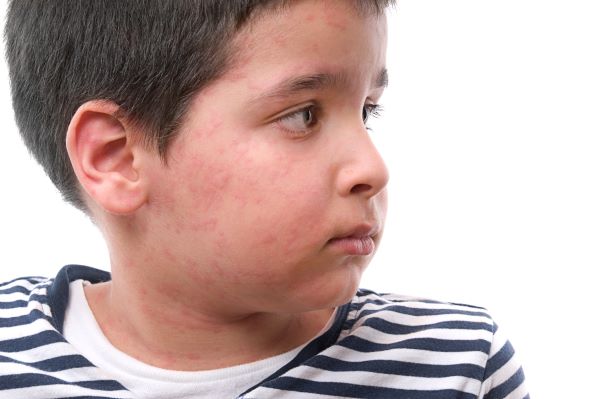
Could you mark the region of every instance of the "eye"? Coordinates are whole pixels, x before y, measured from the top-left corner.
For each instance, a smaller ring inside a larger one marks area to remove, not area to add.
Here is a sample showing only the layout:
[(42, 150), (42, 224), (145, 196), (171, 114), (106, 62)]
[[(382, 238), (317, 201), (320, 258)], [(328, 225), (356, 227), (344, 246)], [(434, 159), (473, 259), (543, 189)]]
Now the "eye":
[(285, 115), (276, 122), (285, 130), (294, 135), (306, 135), (317, 123), (317, 108), (314, 104)]
[(364, 123), (366, 124), (371, 116), (374, 117), (379, 117), (383, 111), (383, 107), (381, 105), (375, 104), (365, 104), (363, 107), (362, 114), (362, 118)]

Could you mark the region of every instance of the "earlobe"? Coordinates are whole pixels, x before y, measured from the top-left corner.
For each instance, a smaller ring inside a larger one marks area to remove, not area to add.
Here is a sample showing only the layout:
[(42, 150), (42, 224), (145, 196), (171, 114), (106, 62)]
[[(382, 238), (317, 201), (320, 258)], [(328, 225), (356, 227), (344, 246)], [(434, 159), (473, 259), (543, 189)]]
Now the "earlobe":
[(115, 116), (118, 110), (118, 106), (112, 102), (102, 101), (91, 101), (81, 105), (71, 120), (67, 133), (66, 142), (67, 149), (72, 166), (81, 185), (89, 197), (107, 212), (115, 214), (130, 214), (142, 206), (146, 199), (146, 193), (139, 171), (136, 167), (136, 152), (138, 148), (126, 124), (120, 119)]

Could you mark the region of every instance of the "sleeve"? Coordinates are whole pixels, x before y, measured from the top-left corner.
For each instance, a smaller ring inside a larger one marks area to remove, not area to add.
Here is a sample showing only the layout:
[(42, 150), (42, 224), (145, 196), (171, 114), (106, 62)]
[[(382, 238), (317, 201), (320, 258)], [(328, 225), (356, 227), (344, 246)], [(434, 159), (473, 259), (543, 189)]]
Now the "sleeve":
[(493, 337), (485, 369), (484, 377), (480, 393), (477, 399), (530, 399), (525, 383), (524, 373), (520, 364), (515, 355), (515, 352), (511, 344), (498, 328), (497, 324), (493, 323)]

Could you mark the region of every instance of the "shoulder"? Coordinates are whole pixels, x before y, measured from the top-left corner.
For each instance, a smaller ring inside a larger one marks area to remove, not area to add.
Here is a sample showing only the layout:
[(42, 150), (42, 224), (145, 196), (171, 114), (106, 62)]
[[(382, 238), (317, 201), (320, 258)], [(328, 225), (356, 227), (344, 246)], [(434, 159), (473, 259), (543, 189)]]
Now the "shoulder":
[(517, 399), (527, 397), (523, 372), (512, 347), (487, 310), (477, 306), (392, 294), (381, 294), (361, 289), (350, 304), (348, 314), (338, 344), (349, 349), (352, 356), (367, 359), (386, 360), (386, 365), (395, 369), (389, 373), (397, 373), (400, 368), (403, 374), (427, 379), (434, 378), (453, 378), (456, 382), (463, 378), (464, 389), (474, 395), (483, 395), (492, 392), (494, 397)]
[(385, 357), (389, 355), (404, 357), (408, 354), (419, 363), (436, 364), (453, 364), (468, 363), (473, 365), (481, 377), (491, 350), (496, 327), (492, 318), (484, 308), (474, 306), (392, 294), (380, 294), (366, 290), (360, 290), (351, 303), (340, 338), (345, 346), (359, 352), (370, 353), (374, 356)]
[[(466, 398), (526, 399), (527, 395), (519, 366), (503, 341), (497, 338), (498, 328), (487, 311), (481, 307), (391, 294), (381, 294), (361, 289), (350, 303), (340, 307), (332, 329), (337, 335), (334, 343), (319, 350), (317, 354), (306, 357), (302, 364), (281, 376), (263, 385), (270, 389), (307, 392), (331, 397)], [(298, 395), (293, 397), (313, 397)]]
[(12, 317), (31, 313), (40, 312), (45, 315), (50, 315), (50, 311), (47, 307), (47, 298), (48, 288), (52, 283), (52, 279), (41, 277), (21, 277), (4, 283), (0, 283), (0, 327), (6, 327), (17, 322), (17, 320), (10, 320), (12, 315)]
[(1, 355), (0, 380), (0, 390), (23, 388), (27, 385), (33, 385), (34, 381), (29, 381), (27, 376), (31, 375), (29, 364), (43, 363), (46, 359), (46, 348), (63, 340), (52, 324), (52, 312), (48, 303), (48, 291), (52, 284), (52, 279), (37, 277), (24, 277), (0, 284), (0, 350)]
[(479, 337), (490, 340), (495, 330), (495, 323), (486, 308), (464, 304), (439, 301), (423, 298), (393, 294), (382, 294), (361, 288), (350, 304), (347, 325), (349, 330), (369, 325), (372, 329), (391, 334), (401, 334), (429, 330), (465, 330), (480, 331)]
[(48, 301), (48, 292), (54, 280), (41, 277), (24, 277), (0, 284), (0, 351), (11, 353), (18, 351), (24, 345), (23, 350), (32, 349), (28, 346), (42, 344), (46, 336), (45, 331), (52, 330), (52, 313)]
[[(0, 397), (29, 398), (53, 398), (70, 396), (87, 397), (95, 396), (112, 397), (111, 392), (117, 392), (120, 398), (129, 397), (122, 386), (115, 381), (107, 380), (105, 376), (64, 339), (61, 330), (65, 304), (68, 300), (68, 284), (73, 278), (86, 274), (84, 268), (62, 268), (56, 278), (24, 277), (0, 284)], [(87, 274), (93, 277), (100, 273), (94, 271)]]
[(54, 278), (48, 278), (36, 276), (32, 277), (22, 277), (0, 284), (0, 327), (17, 326), (33, 323), (38, 319), (46, 319), (57, 331), (62, 332), (62, 326), (69, 296), (69, 284), (73, 281), (82, 279), (95, 283), (110, 280), (110, 273), (89, 267), (78, 265), (67, 265), (62, 268)]

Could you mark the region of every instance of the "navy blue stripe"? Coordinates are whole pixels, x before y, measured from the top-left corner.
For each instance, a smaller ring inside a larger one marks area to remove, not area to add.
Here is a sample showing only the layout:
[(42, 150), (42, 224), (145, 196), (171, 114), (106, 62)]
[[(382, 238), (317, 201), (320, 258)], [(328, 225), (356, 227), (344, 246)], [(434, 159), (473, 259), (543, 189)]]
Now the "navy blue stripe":
[(31, 323), (37, 319), (46, 318), (46, 315), (38, 309), (34, 309), (28, 314), (14, 317), (6, 318), (0, 318), (0, 328), (7, 327), (12, 327), (25, 325)]
[(448, 321), (421, 325), (413, 326), (394, 323), (384, 319), (375, 317), (364, 320), (363, 324), (383, 333), (398, 335), (396, 334), (408, 334), (433, 329), (449, 329), (472, 330), (478, 330), (491, 331), (492, 326), (487, 323), (464, 321), (459, 320), (455, 321)]
[[(433, 300), (412, 298), (410, 299), (398, 299), (393, 294), (380, 294), (383, 298), (379, 297), (371, 298), (360, 303), (356, 303), (356, 308), (361, 308), (366, 306), (364, 305), (372, 305), (383, 306), (386, 308), (381, 308), (377, 311), (385, 310), (389, 307), (398, 306), (406, 306), (410, 309), (416, 309), (407, 304), (416, 302), (444, 306), (446, 310), (451, 311), (452, 312), (447, 314), (459, 314), (465, 311), (456, 309), (456, 306), (472, 309), (474, 311), (466, 311), (467, 314), (482, 316), (490, 319), (489, 314), (485, 308), (467, 304), (448, 302), (442, 302)], [(370, 295), (378, 295), (372, 292), (364, 293), (361, 294), (357, 294), (357, 297), (362, 297)], [(373, 310), (365, 310), (361, 314), (370, 314)], [(392, 296), (390, 298), (385, 298), (386, 295)]]
[[(360, 307), (363, 307), (368, 304), (375, 305), (379, 305), (386, 306), (394, 304), (400, 304), (406, 302), (412, 302), (414, 301), (402, 300), (398, 300), (393, 298), (387, 299), (386, 299), (379, 297), (374, 297), (363, 301), (359, 303), (354, 304)], [(357, 295), (357, 297), (362, 297), (367, 295)]]
[(29, 301), (36, 301), (45, 304), (48, 302), (48, 297), (45, 295), (34, 294), (29, 296)]
[(428, 299), (414, 298), (398, 298), (396, 295), (387, 293), (383, 294), (379, 294), (371, 292), (369, 293), (357, 294), (357, 297), (363, 297), (371, 295), (377, 296), (361, 302), (361, 304), (389, 305), (392, 304), (421, 303), (431, 304), (438, 305), (446, 306), (451, 308), (457, 306), (465, 307), (479, 310), (486, 311), (486, 309), (482, 307), (459, 303), (449, 302), (445, 302)]
[(414, 303), (414, 302), (440, 305), (451, 306), (458, 306), (481, 310), (487, 312), (486, 308), (469, 304), (460, 303), (456, 302), (444, 302), (442, 301), (423, 298), (409, 297), (398, 297), (398, 295), (391, 293), (380, 293), (372, 292), (373, 295), (381, 297), (389, 303)]
[(43, 304), (47, 304), (47, 297), (44, 295), (34, 294), (28, 296), (27, 299), (21, 299), (8, 302), (0, 302), (0, 309), (4, 309), (20, 307), (26, 307), (30, 301), (36, 301)]
[(31, 292), (31, 289), (23, 286), (17, 285), (11, 287), (3, 289), (0, 289), (0, 295), (7, 294), (17, 293), (28, 294)]
[(94, 367), (94, 365), (81, 355), (66, 355), (31, 363), (18, 361), (14, 359), (3, 356), (0, 356), (0, 363), (15, 363), (35, 368), (41, 371), (50, 372), (54, 372), (85, 367)]
[(379, 296), (378, 294), (371, 290), (361, 288), (356, 292), (355, 296), (359, 298), (366, 296), (372, 295), (376, 295)]
[(365, 317), (371, 314), (387, 311), (413, 316), (425, 316), (448, 315), (457, 315), (455, 314), (463, 315), (484, 317), (489, 319), (490, 318), (488, 313), (479, 311), (471, 311), (448, 308), (446, 309), (437, 309), (417, 308), (400, 305), (391, 305), (384, 308), (370, 309), (366, 309), (361, 311), (356, 318), (360, 318)]
[(16, 301), (8, 302), (0, 302), (0, 309), (10, 309), (26, 307), (28, 304), (28, 302), (24, 300), (14, 300)]
[[(487, 309), (484, 307), (477, 306), (469, 304), (460, 303), (454, 302), (447, 302), (451, 305), (456, 306), (466, 307), (483, 311), (489, 316), (489, 313), (487, 313)], [(426, 301), (421, 301), (424, 302), (428, 302)]]
[(370, 303), (380, 305), (385, 305), (393, 303), (401, 304), (404, 303), (415, 303), (413, 302), (450, 306), (448, 307), (458, 306), (481, 310), (482, 311), (487, 312), (486, 308), (467, 304), (452, 302), (444, 302), (435, 300), (419, 298), (399, 298), (397, 295), (388, 293), (376, 293), (376, 292), (364, 289), (360, 289), (355, 296), (360, 298), (372, 295), (375, 297), (361, 303)]
[(115, 397), (113, 396), (109, 397), (105, 396), (95, 396), (97, 395), (92, 396), (86, 395), (88, 396), (72, 396), (57, 398), (52, 398), (55, 399), (115, 399)]
[(489, 353), (490, 342), (483, 340), (446, 340), (430, 338), (417, 338), (386, 344), (376, 343), (354, 336), (348, 336), (337, 344), (357, 351), (366, 353), (370, 352), (385, 351), (393, 349), (415, 349), (442, 352), (458, 352), (477, 351), (485, 353)]
[(58, 342), (66, 342), (62, 336), (53, 330), (48, 330), (29, 336), (22, 337), (1, 341), (0, 342), (0, 352), (14, 353), (31, 349)]
[[(415, 302), (449, 306), (454, 304), (449, 302), (444, 302), (433, 300), (428, 299), (406, 298), (400, 298), (394, 294), (386, 293), (379, 294), (371, 292), (366, 295), (357, 295), (357, 297), (364, 297), (369, 295), (373, 295), (374, 297), (360, 303), (363, 304), (368, 304), (383, 305), (398, 304), (413, 303)], [(464, 305), (468, 307), (472, 307), (473, 306)]]
[(488, 360), (486, 367), (486, 371), (484, 376), (484, 380), (494, 373), (507, 363), (514, 355), (514, 350), (511, 344), (507, 341), (503, 347), (494, 355)]
[(334, 382), (318, 382), (290, 377), (281, 377), (264, 385), (275, 389), (341, 397), (372, 399), (396, 399), (400, 398), (421, 399), (476, 399), (477, 396), (467, 393), (454, 390), (421, 391), (417, 390), (404, 390), (391, 388)]
[(318, 355), (308, 361), (305, 365), (324, 370), (336, 372), (355, 371), (373, 372), (374, 373), (394, 375), (422, 377), (431, 378), (439, 378), (457, 376), (461, 376), (481, 380), (485, 369), (479, 365), (469, 364), (433, 365), (391, 360), (380, 360), (358, 361), (354, 362), (341, 360), (322, 355)]
[(22, 307), (26, 308), (31, 301), (36, 301), (42, 304), (47, 304), (47, 296), (43, 295), (34, 294), (29, 296), (27, 300), (16, 300), (8, 302), (0, 302), (0, 309), (10, 309)]
[(24, 374), (8, 375), (0, 375), (0, 389), (12, 389), (52, 385), (72, 385), (96, 390), (111, 391), (126, 390), (123, 386), (116, 381), (108, 380), (82, 381), (78, 382), (68, 382), (45, 374), (29, 373)]
[(512, 392), (520, 386), (524, 381), (524, 374), (522, 368), (519, 368), (510, 378), (503, 383), (492, 389), (484, 396), (484, 399), (500, 399), (505, 398)]

